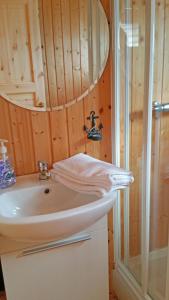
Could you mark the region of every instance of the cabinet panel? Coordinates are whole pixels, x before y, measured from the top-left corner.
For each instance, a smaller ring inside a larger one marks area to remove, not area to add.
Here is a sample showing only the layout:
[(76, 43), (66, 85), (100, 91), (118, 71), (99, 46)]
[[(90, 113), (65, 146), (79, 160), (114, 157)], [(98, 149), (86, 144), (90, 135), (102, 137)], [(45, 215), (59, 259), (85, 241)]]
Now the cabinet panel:
[(48, 299), (53, 300), (63, 300), (67, 299), (72, 300), (108, 300), (108, 256), (107, 229), (103, 229), (96, 232), (91, 233), (92, 238), (89, 240), (75, 244), (66, 246), (48, 251), (39, 253), (24, 257), (20, 257), (18, 252), (14, 254), (2, 256), (2, 262), (6, 291), (8, 300), (44, 300)]

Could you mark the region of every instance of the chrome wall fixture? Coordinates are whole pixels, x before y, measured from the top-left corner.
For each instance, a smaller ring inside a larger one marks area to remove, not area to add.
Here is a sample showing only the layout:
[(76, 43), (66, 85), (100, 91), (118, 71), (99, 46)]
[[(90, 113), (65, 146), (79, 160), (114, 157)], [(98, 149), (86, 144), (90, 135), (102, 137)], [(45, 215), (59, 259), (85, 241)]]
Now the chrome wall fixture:
[(160, 102), (156, 101), (154, 101), (153, 104), (152, 108), (154, 112), (158, 113), (165, 112), (169, 112), (169, 103), (167, 103), (161, 104)]

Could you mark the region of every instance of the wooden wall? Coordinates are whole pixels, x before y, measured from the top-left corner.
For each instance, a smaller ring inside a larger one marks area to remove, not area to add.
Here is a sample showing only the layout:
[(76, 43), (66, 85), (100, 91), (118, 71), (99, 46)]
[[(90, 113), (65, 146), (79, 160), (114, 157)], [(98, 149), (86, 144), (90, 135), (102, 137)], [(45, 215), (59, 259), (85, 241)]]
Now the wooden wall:
[(0, 95), (6, 94), (4, 95), (15, 104), (19, 103), (21, 107), (40, 107), (40, 110), (46, 111), (45, 86), (44, 79), (43, 66), (40, 31), (39, 12), (38, 0), (34, 1), (26, 0), (0, 0), (0, 17), (1, 21), (0, 32), (0, 42), (1, 46), (0, 51)]
[[(105, 70), (99, 82), (91, 93), (80, 102), (70, 107), (60, 111), (52, 112), (33, 112), (19, 108), (0, 98), (0, 137), (9, 140), (9, 152), (13, 162), (17, 175), (33, 173), (37, 171), (37, 161), (42, 159), (48, 161), (50, 166), (52, 166), (52, 162), (60, 160), (76, 153), (83, 152), (106, 161), (111, 161), (111, 110), (110, 87), (110, 56)], [(134, 173), (135, 181), (131, 189), (130, 208), (130, 255), (133, 256), (140, 254), (140, 250), (141, 232), (140, 228), (141, 220), (141, 187), (142, 165), (142, 139), (143, 117), (144, 83), (144, 71), (145, 29), (144, 25), (145, 19), (145, 1), (131, 1), (133, 6), (132, 21), (140, 26), (139, 32), (140, 36), (139, 41), (140, 47), (133, 48), (132, 57), (131, 79), (132, 83), (131, 95), (132, 99), (131, 114), (131, 141), (130, 145), (131, 149), (130, 157), (131, 163), (131, 169)], [(168, 242), (169, 207), (168, 194), (169, 190), (168, 185), (168, 180), (164, 181), (163, 175), (164, 167), (168, 165), (169, 161), (168, 157), (169, 115), (167, 114), (162, 117), (157, 126), (157, 120), (153, 119), (153, 143), (152, 156), (153, 160), (152, 169), (152, 173), (154, 170), (154, 161), (158, 160), (159, 183), (158, 196), (156, 199), (152, 198), (151, 213), (151, 245), (152, 249), (166, 246)], [(169, 102), (169, 89), (168, 80), (169, 52), (168, 48), (169, 42), (169, 34), (167, 29), (169, 21), (169, 0), (158, 0), (156, 3), (156, 20), (155, 59), (154, 99), (159, 99), (161, 103)], [(92, 142), (87, 139), (83, 129), (84, 123), (88, 124), (86, 119), (92, 109), (99, 115), (104, 127), (103, 132), (103, 141), (99, 142)], [(113, 267), (113, 227), (111, 214), (109, 220), (110, 272)], [(109, 0), (101, 0), (109, 20), (110, 22), (110, 15)], [(158, 146), (158, 155), (155, 145), (155, 129), (160, 133), (160, 146)], [(49, 59), (44, 59), (44, 64), (47, 70), (52, 70), (53, 66), (53, 62)], [(43, 50), (47, 45), (47, 40), (43, 39)], [(124, 145), (122, 140), (121, 155), (123, 156)], [(112, 285), (110, 276), (111, 296), (112, 294)], [(122, 65), (122, 73), (124, 76), (124, 65)], [(122, 219), (124, 215), (124, 211), (122, 206)], [(53, 91), (58, 87), (52, 86)], [(122, 221), (122, 228), (124, 231), (124, 225)]]
[(98, 0), (87, 1), (85, 0), (39, 0), (41, 27), (41, 35), (44, 42), (43, 52), (44, 56), (47, 78), (46, 78), (48, 90), (47, 96), (49, 104), (50, 104), (53, 110), (64, 105), (68, 107), (72, 103), (77, 102), (81, 99), (83, 94), (87, 95), (89, 88), (91, 88), (98, 79), (105, 66), (105, 63), (107, 59), (109, 39), (108, 25), (105, 17), (104, 10), (100, 6)]
[(0, 96), (6, 95), (7, 99), (13, 103), (22, 107), (33, 108), (37, 111), (56, 110), (60, 110), (73, 104), (80, 101), (84, 95), (88, 95), (90, 91), (97, 83), (105, 67), (109, 51), (109, 28), (104, 10), (99, 1), (97, 0), (88, 1), (84, 0), (14, 0), (0, 0), (0, 17), (2, 21), (0, 32), (0, 42), (2, 46), (0, 49)]
[[(111, 160), (110, 133), (111, 128), (110, 124), (111, 116), (110, 93), (110, 63), (108, 62), (103, 75), (98, 84), (91, 93), (91, 94), (82, 101), (64, 110), (53, 112), (32, 112), (12, 105), (1, 99), (0, 104), (0, 137), (5, 138), (9, 140), (9, 151), (12, 158), (17, 175), (28, 174), (37, 171), (37, 161), (41, 159), (48, 161), (51, 167), (52, 162), (60, 160), (79, 152), (84, 152), (103, 159), (109, 161)], [(86, 119), (91, 110), (95, 110), (100, 116), (100, 119), (104, 125), (102, 142), (91, 142), (86, 139), (86, 135), (83, 131), (83, 124), (89, 125)], [(103, 5), (109, 19), (109, 0), (103, 0)], [(46, 61), (47, 67), (51, 68), (51, 62)], [(46, 46), (45, 43), (42, 47)]]
[[(90, 94), (81, 101), (68, 108), (59, 111), (51, 112), (35, 112), (20, 108), (7, 102), (1, 98), (0, 101), (0, 138), (9, 139), (8, 149), (17, 175), (29, 174), (37, 171), (37, 160), (46, 160), (51, 168), (53, 162), (61, 160), (79, 152), (83, 152), (106, 161), (111, 161), (111, 115), (110, 66), (110, 56), (105, 69), (99, 82)], [(100, 142), (94, 142), (87, 140), (86, 135), (83, 130), (83, 124), (89, 125), (86, 119), (91, 110), (95, 110), (104, 126), (103, 131), (103, 140)], [(112, 288), (111, 271), (113, 267), (113, 241), (112, 237), (113, 233), (112, 217), (112, 213), (109, 214), (109, 233), (110, 255), (110, 298), (113, 293)], [(110, 13), (109, 0), (101, 0), (102, 3), (109, 22), (110, 20)], [(45, 60), (44, 63), (49, 70), (53, 68), (52, 60)], [(47, 46), (43, 39), (43, 49)]]

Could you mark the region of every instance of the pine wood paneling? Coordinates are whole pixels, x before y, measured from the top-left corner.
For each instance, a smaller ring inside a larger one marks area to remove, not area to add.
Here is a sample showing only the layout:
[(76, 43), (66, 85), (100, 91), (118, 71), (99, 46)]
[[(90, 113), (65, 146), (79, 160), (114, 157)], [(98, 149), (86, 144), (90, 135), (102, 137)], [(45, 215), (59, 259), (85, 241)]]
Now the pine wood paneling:
[(64, 62), (65, 80), (65, 84), (66, 90), (65, 88), (66, 96), (66, 101), (69, 102), (68, 100), (72, 99), (73, 101), (74, 97), (74, 93), (73, 84), (74, 84), (73, 77), (72, 55), (72, 50), (71, 31), (71, 26), (70, 7), (70, 1), (68, 0), (62, 0), (61, 3), (61, 8), (62, 24), (63, 46)]
[[(0, 34), (2, 47), (0, 51), (0, 91), (8, 96), (8, 98), (20, 103), (21, 106), (24, 106), (25, 102), (32, 106), (38, 106), (41, 102), (41, 106), (45, 107), (45, 92), (43, 68), (41, 45), (40, 32), (38, 14), (38, 0), (19, 0), (15, 1), (9, 0), (4, 1), (0, 0), (0, 9), (1, 25)], [(26, 97), (30, 94), (28, 98)]]
[(46, 89), (48, 92), (48, 107), (49, 105), (49, 99), (52, 106), (58, 105), (58, 101), (57, 90), (58, 88), (56, 79), (55, 64), (55, 53), (53, 37), (53, 32), (52, 28), (53, 24), (51, 16), (52, 12), (51, 13), (52, 7), (51, 0), (47, 1), (40, 0), (39, 2), (40, 12), (41, 33), (41, 37), (43, 48), (43, 59), (45, 67), (45, 73)]
[(32, 137), (32, 131), (30, 119), (30, 115), (28, 111), (23, 109), (17, 110), (15, 106), (11, 105), (9, 107), (9, 114), (11, 122), (11, 128), (13, 140), (13, 144), (15, 156), (15, 168), (18, 175), (22, 175), (24, 173), (31, 173), (34, 171), (35, 167), (33, 146)]
[(85, 134), (83, 130), (84, 118), (83, 102), (81, 101), (80, 101), (67, 109), (68, 125), (69, 145), (70, 156), (80, 152), (85, 152)]
[(0, 98), (0, 134), (1, 138), (6, 139), (10, 142), (7, 145), (9, 154), (11, 158), (14, 165), (16, 164), (14, 154), (14, 149), (12, 140), (12, 136), (11, 123), (9, 111), (9, 106), (8, 102)]
[(56, 2), (55, 0), (52, 7), (53, 11), (53, 21), (54, 35), (54, 39), (55, 59), (55, 63), (57, 67), (56, 69), (56, 73), (58, 89), (57, 88), (58, 96), (58, 103), (61, 104), (62, 104), (63, 98), (65, 102), (66, 94), (66, 86), (64, 68), (64, 54), (63, 50), (62, 33), (62, 21), (61, 6), (61, 2), (57, 0)]
[[(81, 83), (82, 85), (81, 78), (81, 69), (80, 42), (80, 19), (79, 20), (80, 15), (78, 13), (79, 9), (79, 0), (70, 0), (70, 7), (71, 27), (71, 34), (72, 32), (75, 34), (72, 34), (72, 55), (73, 75), (74, 93), (74, 97), (79, 97), (77, 96), (81, 94)], [(79, 38), (75, 38), (78, 37), (79, 37)]]
[[(49, 0), (39, 0), (40, 13), (41, 27), (41, 32), (43, 47), (44, 64), (46, 69), (45, 79), (48, 86), (49, 101), (53, 110), (56, 109), (61, 109), (65, 104), (67, 108), (71, 104), (82, 99), (82, 92), (86, 92), (86, 96), (88, 93), (88, 88), (94, 85), (100, 75), (105, 63), (105, 58), (107, 58), (108, 40), (107, 36), (108, 36), (107, 24), (105, 21), (105, 16), (98, 6), (99, 2), (95, 0), (90, 2), (91, 1), (77, 0)], [(89, 28), (89, 22), (92, 22), (93, 27)], [(93, 8), (93, 12), (90, 16), (91, 8)], [(90, 36), (92, 36), (92, 41), (90, 40)]]
[(52, 149), (52, 161), (57, 161), (62, 160), (68, 157), (69, 155), (69, 150), (68, 131), (68, 127), (66, 110), (62, 110), (60, 111), (52, 112), (48, 113), (50, 114), (50, 127), (51, 131)]
[[(100, 117), (98, 122), (102, 121), (99, 111), (100, 111), (100, 103), (95, 99), (99, 99), (99, 89), (97, 85), (96, 88), (92, 91), (90, 95), (87, 96), (84, 102), (84, 112), (85, 118), (84, 123), (88, 128), (90, 125), (90, 124), (86, 117), (87, 116), (89, 116), (91, 111), (93, 110), (97, 113), (95, 114), (100, 116)], [(86, 154), (93, 155), (97, 158), (100, 158), (101, 152), (101, 142), (97, 142), (95, 143), (90, 140), (89, 141), (86, 137), (86, 150), (85, 148)]]
[[(0, 97), (0, 137), (4, 138), (9, 140), (9, 152), (14, 164), (17, 175), (27, 174), (32, 173), (37, 171), (37, 160), (46, 160), (51, 167), (52, 163), (79, 152), (84, 152), (107, 161), (111, 161), (111, 107), (110, 86), (111, 88), (110, 77), (110, 59), (109, 59), (105, 70), (100, 80), (91, 93), (78, 103), (61, 111), (45, 112), (32, 112), (8, 103)], [(61, 64), (62, 60), (59, 37), (54, 36), (51, 30), (52, 22), (55, 26), (59, 26), (61, 20), (57, 19), (57, 7), (53, 7), (54, 20), (50, 18), (52, 1), (40, 0), (40, 6), (44, 12), (44, 16), (43, 23), (41, 17), (41, 27), (44, 31), (44, 35), (42, 39), (43, 60), (44, 60), (47, 96), (53, 99), (52, 101), (57, 104), (62, 104), (61, 100), (65, 82), (65, 78), (61, 72), (55, 73), (55, 64)], [(88, 140), (83, 129), (84, 124), (91, 126), (86, 119), (90, 113), (91, 110), (95, 110), (100, 117), (99, 121), (103, 122), (103, 140), (100, 142), (93, 142)], [(81, 64), (85, 64), (85, 62), (81, 62), (79, 56), (85, 45), (86, 31), (80, 27), (79, 32), (76, 27), (77, 34), (81, 35), (81, 43), (74, 40), (72, 44), (73, 66), (73, 83), (74, 93), (79, 92), (76, 83)], [(112, 213), (109, 214), (109, 231), (110, 259), (110, 277), (113, 264), (113, 244)], [(79, 6), (78, 1), (74, 0), (70, 0), (71, 8), (69, 17), (73, 18), (74, 10)], [(109, 16), (109, 0), (102, 0), (103, 6), (105, 7), (108, 18)], [(85, 72), (79, 82), (81, 90), (81, 83), (84, 89), (86, 84)], [(74, 29), (80, 20), (74, 19), (71, 30), (75, 30)], [(83, 7), (81, 7), (81, 14), (83, 14)], [(89, 66), (85, 66), (87, 73)], [(67, 48), (70, 50), (70, 43)], [(111, 285), (111, 295), (113, 294)], [(86, 16), (83, 16), (84, 21)], [(55, 0), (55, 6), (57, 1)]]
[(38, 160), (44, 160), (48, 162), (50, 167), (51, 166), (52, 160), (51, 138), (50, 128), (49, 119), (49, 113), (37, 112), (31, 112), (31, 121), (32, 125), (33, 141), (34, 145), (35, 161), (35, 169), (37, 169), (37, 164)]
[[(10, 153), (13, 159), (17, 174), (28, 174), (37, 171), (37, 161), (40, 159), (48, 160), (50, 167), (53, 161), (61, 159), (78, 152), (86, 152), (99, 158), (110, 160), (110, 109), (110, 69), (108, 60), (107, 66), (99, 82), (91, 93), (82, 101), (62, 111), (48, 112), (32, 112), (8, 103), (1, 97), (0, 106), (0, 136), (9, 140), (9, 145)], [(51, 30), (53, 20), (50, 18), (51, 14), (51, 6), (54, 14), (57, 13), (57, 7), (61, 1), (50, 1), (40, 0), (40, 8), (43, 8), (44, 16), (43, 23), (41, 19), (41, 27), (44, 28), (44, 36), (42, 40), (43, 47), (47, 50), (44, 55), (44, 63), (46, 67), (46, 75), (48, 78), (49, 87), (48, 85), (49, 92), (56, 101), (59, 101), (58, 90), (62, 91), (62, 87), (59, 88), (58, 82), (58, 78), (62, 79), (61, 74), (55, 75), (54, 68), (58, 43)], [(91, 142), (86, 139), (86, 135), (83, 130), (83, 124), (90, 125), (86, 119), (90, 112), (93, 108), (100, 117), (100, 119), (103, 123), (103, 141), (99, 142)], [(82, 19), (79, 31), (76, 33), (80, 35), (81, 44), (74, 43), (74, 55), (78, 57), (78, 50), (83, 51), (84, 44), (87, 37), (87, 20), (84, 14), (84, 7), (87, 1), (81, 2), (80, 12)], [(76, 0), (70, 0), (71, 8), (67, 15), (62, 16), (62, 20), (57, 22), (68, 22), (73, 18), (74, 10), (78, 9), (80, 3)], [(103, 0), (103, 5), (109, 12), (109, 0)], [(78, 61), (78, 65), (74, 65), (74, 71), (76, 71), (82, 62)], [(79, 20), (74, 20), (71, 30), (76, 26)], [(82, 77), (82, 84), (85, 84), (85, 71)], [(70, 52), (70, 42), (66, 49)], [(67, 23), (66, 30), (70, 30)], [(86, 28), (81, 25), (86, 23)], [(66, 13), (63, 6), (63, 13)], [(66, 5), (63, 1), (62, 5)], [(86, 68), (86, 73), (89, 71)]]
[(89, 67), (88, 60), (89, 62), (88, 49), (88, 40), (89, 38), (88, 33), (89, 35), (88, 26), (88, 19), (87, 15), (88, 7), (88, 1), (82, 0), (80, 3), (79, 8), (80, 6), (80, 37), (81, 53), (81, 57), (82, 81), (82, 92), (86, 91), (86, 90), (89, 85)]

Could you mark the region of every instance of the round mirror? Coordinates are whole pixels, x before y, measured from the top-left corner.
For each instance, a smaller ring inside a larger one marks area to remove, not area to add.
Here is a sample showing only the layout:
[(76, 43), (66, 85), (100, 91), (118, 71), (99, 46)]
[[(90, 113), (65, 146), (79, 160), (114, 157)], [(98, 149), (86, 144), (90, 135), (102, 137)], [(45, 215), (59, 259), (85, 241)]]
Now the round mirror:
[(28, 109), (41, 111), (52, 110), (59, 110), (83, 99), (93, 88), (97, 83), (102, 74), (105, 67), (109, 51), (109, 29), (107, 19), (103, 8), (99, 0), (33, 0), (0, 0), (0, 17), (1, 21), (0, 32), (0, 95), (7, 100), (17, 105)]

